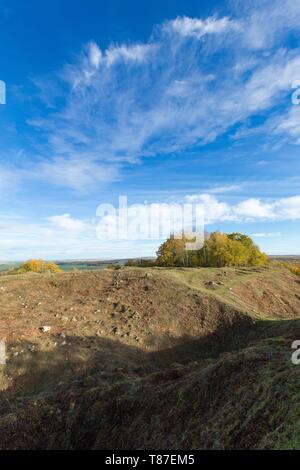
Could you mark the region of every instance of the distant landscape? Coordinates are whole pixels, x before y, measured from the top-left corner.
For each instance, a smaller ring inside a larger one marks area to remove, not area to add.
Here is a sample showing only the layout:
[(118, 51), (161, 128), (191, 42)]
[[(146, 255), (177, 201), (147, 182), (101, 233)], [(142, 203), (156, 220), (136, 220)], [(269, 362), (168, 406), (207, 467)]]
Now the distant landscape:
[[(153, 260), (156, 258), (143, 257), (139, 258), (116, 259), (106, 260), (66, 260), (62, 261), (58, 260), (53, 260), (63, 271), (82, 270), (92, 270), (103, 269), (110, 265), (118, 265), (122, 266), (130, 260)], [(300, 264), (300, 255), (269, 255), (270, 259), (279, 261), (295, 263)], [(16, 268), (20, 266), (21, 262), (7, 262), (2, 264), (0, 263), (0, 272), (7, 271), (13, 268)]]
[[(58, 260), (53, 260), (63, 271), (80, 270), (88, 270), (101, 269), (105, 268), (110, 265), (118, 265), (122, 266), (130, 259), (112, 259), (110, 260), (66, 260), (62, 261)], [(21, 261), (19, 262), (10, 262), (0, 263), (0, 272), (8, 271), (9, 269), (20, 267)], [(142, 259), (153, 259), (151, 258), (139, 258)]]

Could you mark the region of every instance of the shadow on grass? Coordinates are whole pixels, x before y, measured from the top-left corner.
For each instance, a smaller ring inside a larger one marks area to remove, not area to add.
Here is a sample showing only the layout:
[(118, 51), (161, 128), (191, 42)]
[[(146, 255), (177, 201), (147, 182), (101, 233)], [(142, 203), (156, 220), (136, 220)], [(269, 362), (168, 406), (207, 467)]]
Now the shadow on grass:
[[(254, 323), (245, 317), (239, 324), (220, 327), (214, 332), (196, 340), (189, 337), (181, 338), (181, 343), (161, 350), (148, 352), (136, 346), (131, 346), (116, 340), (98, 337), (88, 337), (82, 338), (71, 336), (64, 338), (53, 336), (58, 346), (48, 351), (33, 351), (34, 343), (25, 342), (17, 345), (24, 351), (22, 355), (10, 358), (2, 373), (10, 380), (6, 389), (0, 392), (0, 449), (75, 448), (87, 448), (93, 440), (94, 427), (93, 416), (97, 419), (97, 428), (101, 422), (100, 412), (107, 407), (115, 407), (118, 414), (118, 423), (125, 427), (130, 425), (130, 413), (141, 381), (150, 381), (158, 386), (161, 382), (172, 384), (189, 374), (189, 363), (216, 359), (221, 353), (240, 350), (248, 345), (267, 338), (283, 336), (292, 340), (300, 338), (300, 320), (270, 321), (259, 321)], [(76, 410), (76, 426), (74, 410), (85, 393), (93, 410), (89, 409), (89, 421), (82, 417), (85, 422), (85, 429), (79, 431), (73, 428), (81, 425), (80, 410)], [(125, 392), (127, 399), (123, 399), (124, 417), (118, 405), (118, 397)], [(109, 445), (109, 435), (105, 434), (104, 442)], [(110, 408), (109, 413), (113, 416), (115, 410)], [(77, 442), (75, 435), (81, 435)], [(162, 345), (165, 338), (160, 338)], [(166, 442), (165, 435), (161, 438)], [(136, 409), (131, 413), (137, 413)]]

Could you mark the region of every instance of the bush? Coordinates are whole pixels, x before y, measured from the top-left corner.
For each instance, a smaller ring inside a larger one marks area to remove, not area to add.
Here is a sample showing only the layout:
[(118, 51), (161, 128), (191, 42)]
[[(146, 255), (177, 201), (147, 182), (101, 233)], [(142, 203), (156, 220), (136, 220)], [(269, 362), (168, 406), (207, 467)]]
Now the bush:
[(300, 266), (294, 263), (284, 262), (277, 262), (276, 264), (282, 267), (287, 269), (294, 274), (300, 276)]
[(258, 266), (267, 264), (268, 258), (266, 254), (262, 253), (259, 249), (253, 242), (251, 238), (246, 235), (238, 233), (227, 234), (214, 231), (211, 235), (207, 236), (201, 249), (196, 251), (190, 251), (186, 250), (185, 245), (188, 240), (184, 236), (180, 239), (175, 239), (173, 235), (161, 245), (157, 253), (157, 263), (161, 266), (184, 266), (195, 267), (199, 266), (210, 267), (237, 266)]
[(56, 264), (53, 262), (47, 262), (43, 260), (37, 259), (33, 259), (25, 262), (21, 264), (19, 268), (14, 268), (16, 269), (11, 270), (11, 274), (23, 274), (29, 272), (42, 273), (51, 272), (49, 273), (54, 273), (61, 272), (61, 268)]
[(116, 264), (110, 263), (112, 264), (109, 264), (105, 267), (108, 269), (116, 270), (120, 270), (121, 268), (121, 266), (119, 264), (115, 263)]
[(148, 267), (152, 267), (156, 266), (156, 262), (155, 260), (139, 259), (129, 259), (125, 264), (126, 267), (141, 267), (143, 268)]

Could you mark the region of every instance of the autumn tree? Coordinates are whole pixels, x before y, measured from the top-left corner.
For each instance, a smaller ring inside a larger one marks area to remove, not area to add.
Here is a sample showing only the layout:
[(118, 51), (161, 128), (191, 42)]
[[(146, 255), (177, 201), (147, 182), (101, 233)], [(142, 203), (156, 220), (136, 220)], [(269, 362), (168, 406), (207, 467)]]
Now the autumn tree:
[(177, 238), (173, 235), (162, 244), (159, 248), (157, 252), (157, 266), (167, 266), (171, 267), (180, 266), (184, 266), (189, 267), (198, 265), (198, 256), (197, 251), (189, 250), (186, 249), (186, 244), (193, 242), (193, 239), (188, 238), (183, 234), (181, 238)]
[(218, 232), (214, 232), (206, 237), (203, 246), (200, 250), (190, 251), (186, 249), (187, 238), (184, 236), (179, 239), (171, 237), (160, 246), (157, 255), (157, 263), (162, 266), (203, 266), (210, 267), (237, 266), (256, 266), (266, 264), (268, 260), (267, 256), (259, 250), (259, 249), (253, 242), (251, 238), (246, 235), (238, 233), (227, 234)]
[(47, 262), (43, 260), (39, 259), (32, 259), (22, 263), (19, 267), (11, 271), (12, 274), (23, 274), (28, 272), (43, 273), (49, 272), (52, 273), (56, 273), (61, 271), (61, 269), (58, 265), (53, 262)]

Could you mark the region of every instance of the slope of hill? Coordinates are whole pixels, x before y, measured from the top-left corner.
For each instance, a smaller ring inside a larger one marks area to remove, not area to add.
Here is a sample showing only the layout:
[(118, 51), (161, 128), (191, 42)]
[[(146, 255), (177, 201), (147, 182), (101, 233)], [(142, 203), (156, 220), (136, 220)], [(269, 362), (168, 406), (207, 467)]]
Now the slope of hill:
[(291, 343), (300, 337), (300, 280), (287, 270), (271, 268), (184, 269), (142, 269), (124, 268), (118, 271), (107, 270), (49, 275), (1, 276), (0, 281), (0, 337), (6, 341), (8, 356), (7, 364), (2, 366), (0, 378), (0, 448), (83, 448), (130, 449), (155, 448), (159, 449), (218, 448), (296, 448), (300, 442), (300, 367), (291, 363)]

